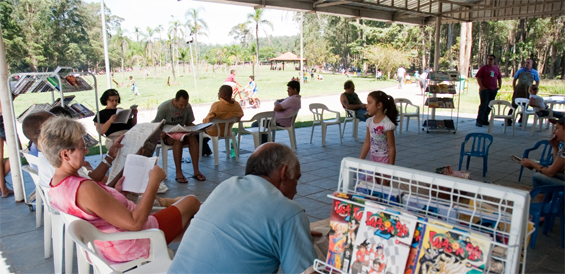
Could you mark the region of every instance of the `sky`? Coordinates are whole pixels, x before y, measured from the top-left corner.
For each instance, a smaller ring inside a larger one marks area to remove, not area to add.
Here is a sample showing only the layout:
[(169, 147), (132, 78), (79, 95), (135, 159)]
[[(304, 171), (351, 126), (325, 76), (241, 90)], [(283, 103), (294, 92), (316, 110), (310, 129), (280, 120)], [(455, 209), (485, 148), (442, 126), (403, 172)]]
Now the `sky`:
[[(236, 41), (228, 34), (232, 27), (247, 20), (247, 14), (254, 12), (252, 7), (213, 3), (203, 2), (188, 0), (179, 1), (175, 0), (105, 0), (106, 6), (110, 9), (112, 14), (126, 19), (122, 22), (122, 29), (128, 30), (132, 39), (134, 27), (139, 27), (145, 32), (147, 27), (154, 28), (161, 24), (166, 30), (174, 15), (174, 20), (180, 20), (183, 24), (187, 21), (184, 15), (188, 9), (200, 7), (204, 9), (200, 12), (202, 19), (208, 24), (208, 37), (200, 36), (198, 38), (199, 42), (210, 44), (229, 44)], [(286, 11), (270, 9), (266, 9), (264, 18), (273, 23), (273, 30), (268, 29), (269, 35), (275, 36), (294, 35), (299, 33), (299, 26), (292, 19), (293, 13)], [(94, 2), (99, 3), (99, 0), (84, 0), (87, 2)], [(265, 37), (265, 33), (260, 31), (259, 37)]]

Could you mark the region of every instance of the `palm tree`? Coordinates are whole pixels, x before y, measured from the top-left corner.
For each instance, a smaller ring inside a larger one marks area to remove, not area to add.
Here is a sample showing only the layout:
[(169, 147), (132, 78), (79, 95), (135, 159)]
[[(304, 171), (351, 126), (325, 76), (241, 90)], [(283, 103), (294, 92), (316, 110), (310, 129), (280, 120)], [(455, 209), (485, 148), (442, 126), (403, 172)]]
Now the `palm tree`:
[(158, 45), (159, 49), (159, 58), (160, 72), (162, 67), (161, 59), (162, 61), (161, 52), (162, 34), (162, 30), (163, 32), (164, 28), (162, 24), (158, 25), (154, 30), (154, 31), (159, 33), (159, 41)]
[(249, 21), (246, 22), (238, 24), (233, 27), (232, 28), (228, 34), (228, 35), (233, 36), (236, 41), (239, 41), (240, 45), (245, 47), (249, 45), (250, 39), (251, 41), (253, 34), (252, 36), (251, 30), (249, 26), (252, 23)]
[(189, 29), (192, 35), (193, 33), (194, 35), (195, 52), (196, 58), (196, 66), (195, 71), (197, 79), (198, 77), (199, 52), (198, 45), (198, 35), (202, 35), (207, 36), (206, 32), (208, 29), (206, 22), (201, 18), (199, 16), (199, 12), (205, 10), (201, 7), (197, 8), (197, 9), (193, 8), (189, 9), (185, 14), (185, 18), (187, 19), (186, 25)]
[[(169, 46), (171, 50), (173, 73), (174, 81), (176, 81), (176, 78), (174, 74), (174, 46), (176, 43), (178, 48), (178, 33), (180, 32), (183, 38), (184, 36), (184, 31), (181, 26), (182, 26), (181, 22), (177, 20), (176, 20), (169, 22), (169, 39), (171, 43)], [(178, 65), (178, 59), (177, 61), (177, 67)]]
[(145, 43), (144, 50), (146, 54), (147, 52), (147, 56), (154, 68), (154, 79), (156, 79), (156, 66), (154, 61), (155, 57), (154, 50), (155, 46), (154, 45), (153, 36), (155, 33), (154, 29), (147, 27), (146, 32), (147, 33), (142, 34), (144, 38), (144, 45)]
[(273, 29), (273, 24), (269, 21), (265, 19), (262, 18), (264, 14), (263, 13), (264, 9), (256, 9), (254, 13), (251, 13), (247, 15), (248, 20), (255, 24), (256, 47), (256, 52), (257, 64), (259, 61), (259, 51), (258, 32), (260, 27), (262, 28), (265, 33), (267, 37), (268, 40), (270, 38), (269, 37), (266, 31), (265, 26), (269, 26), (272, 31)]
[(134, 26), (134, 32), (136, 36), (136, 42), (139, 42), (139, 37), (141, 34), (141, 30), (140, 28), (136, 26), (135, 28)]
[(176, 78), (174, 64), (174, 54), (173, 47), (175, 42), (175, 38), (174, 37), (171, 33), (167, 33), (168, 40), (166, 40), (166, 44), (170, 51), (171, 59), (171, 64), (173, 77), (173, 81), (177, 82), (176, 81)]
[(122, 81), (124, 78), (124, 55), (126, 50), (128, 46), (129, 41), (130, 41), (126, 34), (127, 31), (123, 30), (122, 30), (120, 26), (117, 26), (117, 30), (116, 34), (112, 36), (111, 41), (112, 44), (120, 50), (121, 67), (122, 75)]

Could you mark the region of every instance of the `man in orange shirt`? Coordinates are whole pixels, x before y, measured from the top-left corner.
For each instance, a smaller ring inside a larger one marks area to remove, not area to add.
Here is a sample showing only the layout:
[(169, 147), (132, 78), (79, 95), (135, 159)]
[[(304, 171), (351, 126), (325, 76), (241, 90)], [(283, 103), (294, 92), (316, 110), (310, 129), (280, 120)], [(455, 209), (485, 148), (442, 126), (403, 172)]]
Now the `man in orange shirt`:
[[(230, 119), (234, 117), (238, 117), (238, 121), (244, 115), (243, 111), (241, 107), (238, 103), (233, 100), (231, 96), (233, 91), (231, 86), (227, 85), (222, 85), (219, 90), (218, 97), (219, 97), (219, 101), (212, 104), (211, 108), (207, 116), (203, 120), (204, 124), (205, 123), (211, 122), (212, 119)], [(207, 143), (209, 139), (205, 137), (203, 147), (203, 154), (208, 156), (212, 154), (212, 153)], [(218, 136), (218, 131), (216, 127), (212, 126), (206, 130), (206, 133), (211, 136)], [(222, 125), (220, 135), (223, 136), (224, 134)]]

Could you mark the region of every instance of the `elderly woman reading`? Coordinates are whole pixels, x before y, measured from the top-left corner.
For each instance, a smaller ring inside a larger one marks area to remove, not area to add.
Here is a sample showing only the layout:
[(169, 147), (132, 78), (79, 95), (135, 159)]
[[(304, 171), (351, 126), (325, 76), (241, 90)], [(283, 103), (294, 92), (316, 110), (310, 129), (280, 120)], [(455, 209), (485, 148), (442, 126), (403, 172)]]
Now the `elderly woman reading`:
[[(188, 226), (190, 221), (199, 208), (200, 203), (196, 197), (188, 196), (181, 199), (173, 205), (162, 210), (153, 215), (150, 214), (159, 184), (165, 178), (165, 174), (161, 168), (156, 165), (149, 173), (149, 182), (146, 190), (137, 205), (127, 199), (120, 191), (124, 177), (119, 180), (115, 189), (79, 176), (77, 171), (84, 165), (86, 149), (83, 138), (85, 131), (84, 127), (76, 121), (63, 117), (54, 117), (43, 124), (39, 139), (39, 147), (47, 159), (56, 169), (50, 185), (51, 189), (49, 193), (53, 206), (64, 212), (89, 221), (101, 231), (107, 233), (123, 231), (135, 231), (152, 228), (158, 228), (164, 232), (168, 244), (178, 237), (182, 237), (183, 232)], [(130, 261), (142, 257), (149, 257), (149, 239), (143, 239), (139, 240), (127, 240), (108, 242), (98, 242), (96, 245), (107, 259), (118, 262)]]

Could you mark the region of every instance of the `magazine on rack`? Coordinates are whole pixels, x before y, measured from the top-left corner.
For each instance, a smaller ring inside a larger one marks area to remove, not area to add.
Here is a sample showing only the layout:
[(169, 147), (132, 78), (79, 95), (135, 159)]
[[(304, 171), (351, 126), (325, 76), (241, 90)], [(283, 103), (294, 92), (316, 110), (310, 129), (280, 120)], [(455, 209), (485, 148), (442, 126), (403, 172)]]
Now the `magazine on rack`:
[(351, 274), (370, 273), (404, 273), (408, 258), (416, 226), (416, 217), (409, 217), (409, 213), (400, 213), (378, 204), (367, 201), (355, 243), (355, 250), (354, 248), (355, 260), (351, 267)]
[(167, 135), (176, 140), (182, 141), (186, 135), (204, 131), (208, 128), (214, 124), (212, 123), (203, 123), (197, 125), (191, 126), (187, 126), (177, 125), (173, 127), (169, 130), (167, 131)]
[[(329, 244), (327, 258), (327, 264), (341, 270), (345, 268), (345, 273), (349, 265), (349, 260), (345, 259), (347, 257), (351, 258), (351, 253), (349, 250), (349, 254), (346, 254), (345, 249), (347, 243), (349, 243), (348, 234), (348, 219), (350, 218), (351, 208), (351, 203), (335, 199), (332, 203), (332, 206), (330, 220)], [(351, 195), (339, 192), (334, 192), (334, 196), (348, 200), (351, 198)]]
[(416, 273), (430, 273), (430, 271), (436, 271), (440, 273), (448, 272), (465, 274), (469, 273), (484, 273), (489, 259), (491, 245), (489, 244), (490, 239), (485, 236), (470, 232), (470, 236), (465, 235), (458, 229), (446, 223), (439, 221), (429, 221), (426, 227), (423, 240), (420, 251), (418, 256), (417, 269)]
[(138, 124), (128, 131), (121, 143), (124, 145), (120, 150), (113, 163), (113, 167), (108, 179), (108, 185), (113, 187), (122, 176), (127, 156), (130, 154), (136, 154), (148, 157), (152, 156), (161, 138), (161, 133), (166, 121), (164, 119), (159, 123), (146, 123)]

